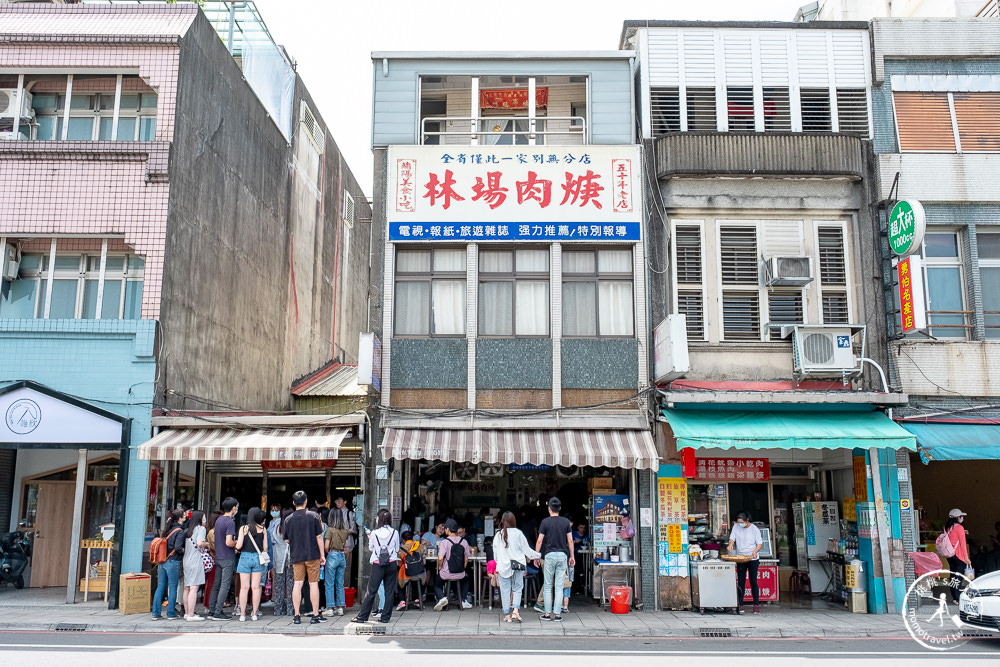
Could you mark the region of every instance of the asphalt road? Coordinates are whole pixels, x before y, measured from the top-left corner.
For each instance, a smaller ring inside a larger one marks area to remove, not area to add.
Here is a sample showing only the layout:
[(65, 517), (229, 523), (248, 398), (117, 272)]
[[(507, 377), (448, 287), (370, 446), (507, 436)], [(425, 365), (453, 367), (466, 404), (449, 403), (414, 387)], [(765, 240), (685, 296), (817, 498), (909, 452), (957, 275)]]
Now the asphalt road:
[(570, 659), (574, 667), (603, 667), (651, 665), (663, 666), (665, 660), (722, 661), (746, 667), (834, 663), (849, 658), (853, 664), (877, 664), (881, 667), (910, 666), (916, 661), (960, 661), (964, 664), (1000, 664), (1000, 640), (974, 640), (950, 652), (930, 652), (910, 640), (849, 638), (796, 640), (767, 639), (609, 638), (559, 637), (557, 642), (545, 637), (366, 637), (319, 635), (192, 634), (86, 633), (40, 632), (36, 633), (0, 633), (0, 663), (7, 666), (87, 664), (137, 666), (194, 664), (328, 666), (331, 660), (346, 661), (353, 667), (395, 665), (440, 667), (450, 656), (475, 667), (509, 667), (512, 661), (534, 660), (564, 664)]

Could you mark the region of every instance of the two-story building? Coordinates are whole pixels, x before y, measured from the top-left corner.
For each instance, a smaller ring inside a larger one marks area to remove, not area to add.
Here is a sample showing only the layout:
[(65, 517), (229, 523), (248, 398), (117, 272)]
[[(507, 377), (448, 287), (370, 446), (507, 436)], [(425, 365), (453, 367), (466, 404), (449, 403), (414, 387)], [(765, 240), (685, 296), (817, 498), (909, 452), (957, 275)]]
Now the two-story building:
[[(778, 599), (779, 583), (796, 571), (809, 575), (813, 592), (831, 588), (846, 600), (848, 593), (826, 568), (827, 537), (837, 537), (840, 558), (857, 539), (870, 562), (867, 609), (882, 612), (904, 593), (903, 580), (887, 567), (903, 559), (901, 536), (910, 527), (898, 501), (909, 496), (905, 483), (914, 440), (882, 411), (907, 399), (890, 391), (882, 373), (887, 364), (885, 327), (872, 149), (871, 44), (867, 23), (768, 23), (625, 21), (620, 46), (637, 52), (637, 85), (649, 194), (647, 234), (651, 323), (656, 327), (653, 381), (658, 385), (658, 439), (666, 460), (660, 471), (660, 523), (669, 530), (660, 544), (659, 603), (666, 608), (690, 607), (688, 545), (725, 549), (736, 512), (747, 511), (764, 532), (769, 599)], [(887, 511), (876, 516), (875, 507), (884, 500)]]
[[(652, 472), (659, 461), (649, 431), (647, 283), (643, 155), (634, 140), (633, 52), (597, 51), (517, 53), (373, 53), (374, 229), (383, 279), (375, 309), (382, 354), (381, 419), (376, 438), (386, 465), (375, 468), (366, 495), (366, 516), (385, 504), (419, 530), (453, 515), (471, 533), (492, 538), (492, 509), (514, 510), (525, 527), (541, 517), (547, 497), (560, 497), (566, 516), (592, 527), (588, 537), (603, 564), (621, 546), (635, 558), (617, 574), (631, 577), (656, 565), (651, 517)], [(623, 539), (617, 522), (594, 524), (595, 512), (607, 506), (619, 522), (623, 509), (640, 525), (635, 538)], [(578, 560), (579, 579), (593, 583), (589, 553)], [(637, 587), (637, 598), (651, 600), (651, 586)]]
[[(357, 439), (364, 417), (243, 417), (243, 412), (289, 411), (292, 381), (332, 360), (356, 361), (358, 335), (367, 316), (368, 234), (356, 224), (369, 217), (365, 198), (331, 138), (303, 82), (260, 24), (251, 3), (246, 3), (222, 39), (197, 5), (0, 5), (0, 246), (3, 272), (0, 317), (0, 523), (31, 536), (34, 550), (24, 584), (31, 587), (65, 587), (71, 603), (82, 579), (103, 592), (109, 572), (114, 606), (119, 571), (142, 571), (147, 543), (163, 521), (163, 510), (181, 504), (211, 511), (223, 494), (235, 493), (247, 509), (267, 494), (265, 462), (275, 460), (298, 481), (304, 471), (284, 468), (334, 461), (345, 438)], [(103, 533), (113, 529), (112, 552), (92, 551), (93, 562), (81, 563), (80, 541)], [(278, 478), (271, 492), (286, 505), (294, 488)], [(317, 489), (322, 491), (324, 471), (309, 469)], [(149, 444), (154, 427), (164, 431)]]
[[(997, 179), (1000, 144), (1000, 22), (984, 19), (877, 19), (873, 21), (875, 134), (882, 223), (889, 232), (891, 211), (897, 202), (920, 203), (924, 239), (907, 259), (884, 248), (886, 286), (891, 295), (889, 319), (891, 376), (910, 397), (902, 425), (917, 437), (920, 454), (912, 456), (913, 488), (922, 531), (915, 544), (932, 543), (954, 506), (969, 513), (965, 523), (969, 531), (970, 554), (992, 550), (990, 539), (995, 532), (993, 483), (1000, 471), (997, 424), (1000, 389), (994, 376), (1000, 349), (1000, 198)], [(912, 266), (913, 294), (900, 290), (899, 264)], [(903, 307), (916, 318), (907, 322), (899, 310)]]

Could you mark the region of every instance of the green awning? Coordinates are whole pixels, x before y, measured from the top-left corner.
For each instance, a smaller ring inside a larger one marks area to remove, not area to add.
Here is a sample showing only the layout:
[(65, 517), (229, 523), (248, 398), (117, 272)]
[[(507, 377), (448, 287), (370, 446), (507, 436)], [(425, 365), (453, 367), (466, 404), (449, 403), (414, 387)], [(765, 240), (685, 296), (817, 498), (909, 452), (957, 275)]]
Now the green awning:
[(916, 450), (916, 438), (879, 411), (793, 411), (669, 409), (662, 412), (677, 439), (677, 447), (754, 449), (885, 448)]

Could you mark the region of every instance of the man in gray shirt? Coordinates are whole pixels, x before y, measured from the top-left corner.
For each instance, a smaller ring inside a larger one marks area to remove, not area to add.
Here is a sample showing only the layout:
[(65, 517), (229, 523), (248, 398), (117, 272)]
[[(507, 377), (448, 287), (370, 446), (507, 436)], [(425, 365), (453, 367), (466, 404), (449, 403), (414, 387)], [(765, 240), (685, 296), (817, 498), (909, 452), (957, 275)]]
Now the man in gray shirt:
[(737, 574), (737, 614), (744, 614), (743, 605), (745, 593), (745, 584), (749, 573), (750, 585), (752, 593), (754, 615), (760, 613), (759, 598), (759, 587), (757, 581), (759, 562), (758, 555), (762, 547), (762, 535), (758, 527), (751, 523), (749, 512), (739, 512), (736, 518), (736, 524), (732, 530), (728, 546), (729, 553), (752, 557), (748, 562), (738, 562), (736, 566)]

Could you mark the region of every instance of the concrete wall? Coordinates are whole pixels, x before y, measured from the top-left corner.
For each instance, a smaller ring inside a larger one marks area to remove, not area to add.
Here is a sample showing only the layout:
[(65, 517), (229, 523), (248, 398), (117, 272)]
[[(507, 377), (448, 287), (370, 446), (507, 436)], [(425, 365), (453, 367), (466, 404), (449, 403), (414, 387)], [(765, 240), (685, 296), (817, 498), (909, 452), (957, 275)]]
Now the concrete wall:
[[(290, 382), (335, 357), (354, 362), (357, 352), (357, 337), (367, 319), (368, 227), (358, 220), (370, 217), (365, 198), (327, 130), (322, 154), (306, 137), (299, 122), (293, 124), (292, 145), (288, 144), (206, 19), (199, 17), (181, 42), (178, 83), (178, 117), (170, 168), (171, 191), (163, 307), (163, 368), (158, 389), (168, 405), (178, 408), (288, 409)], [(343, 191), (348, 190), (355, 198), (354, 232), (347, 238), (342, 221)], [(304, 100), (319, 122), (319, 114), (301, 79), (297, 79), (293, 111), (297, 120)]]
[(1000, 341), (898, 341), (893, 343), (893, 356), (904, 390), (912, 396), (928, 396), (945, 398), (959, 394), (966, 397), (984, 397), (1000, 395)]

